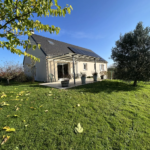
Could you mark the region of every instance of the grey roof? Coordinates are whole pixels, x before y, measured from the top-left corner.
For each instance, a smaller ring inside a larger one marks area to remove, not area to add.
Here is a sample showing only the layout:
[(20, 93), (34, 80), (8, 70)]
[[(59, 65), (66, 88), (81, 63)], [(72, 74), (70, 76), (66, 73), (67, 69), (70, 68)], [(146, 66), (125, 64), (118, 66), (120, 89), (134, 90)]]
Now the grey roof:
[[(49, 38), (34, 34), (31, 36), (32, 38), (37, 44), (41, 44), (41, 49), (46, 56), (60, 55), (70, 53), (74, 53), (68, 48), (71, 47), (79, 49), (86, 51), (92, 52), (94, 53), (93, 51), (88, 49), (77, 46), (62, 42)], [(107, 61), (102, 58), (101, 60), (107, 62)], [(47, 41), (49, 40), (50, 42)]]

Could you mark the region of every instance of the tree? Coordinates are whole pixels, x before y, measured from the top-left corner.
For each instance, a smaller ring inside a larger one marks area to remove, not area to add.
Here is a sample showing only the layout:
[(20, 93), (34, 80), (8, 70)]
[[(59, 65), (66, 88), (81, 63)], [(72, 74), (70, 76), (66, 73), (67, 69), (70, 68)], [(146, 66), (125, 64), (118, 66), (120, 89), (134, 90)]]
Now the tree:
[(116, 64), (114, 63), (110, 65), (107, 69), (107, 78), (112, 80), (113, 79), (115, 78), (114, 73), (116, 68)]
[(3, 67), (1, 64), (0, 69), (0, 78), (8, 79), (7, 80), (8, 85), (9, 83), (9, 81), (14, 78), (18, 76), (19, 74), (23, 72), (23, 66), (18, 63), (9, 62), (5, 61)]
[(28, 68), (28, 72), (32, 73), (31, 74), (32, 80), (32, 82), (34, 82), (34, 78), (36, 74), (36, 68), (35, 64), (36, 66), (36, 61), (35, 61), (31, 59), (31, 63), (29, 64), (26, 63), (26, 64)]
[[(33, 13), (37, 14), (37, 17), (49, 16), (56, 16), (54, 17), (61, 16), (65, 16), (68, 11), (69, 15), (71, 12), (72, 6), (67, 4), (67, 6), (62, 9), (60, 9), (62, 8), (58, 5), (57, 0), (54, 0), (54, 5), (52, 1), (53, 0), (3, 0), (5, 1), (0, 0), (0, 39), (5, 38), (6, 38), (6, 41), (0, 41), (0, 48), (4, 48), (4, 47), (11, 51), (13, 53), (15, 53), (19, 55), (23, 55), (29, 57), (34, 60), (36, 61), (40, 61), (39, 59), (32, 55), (26, 52), (24, 52), (19, 49), (17, 49), (17, 46), (23, 46), (24, 50), (28, 44), (28, 48), (31, 48), (31, 44), (29, 40), (20, 40), (18, 36), (25, 35), (31, 36), (33, 30), (42, 31), (44, 30), (45, 32), (47, 31), (51, 33), (57, 32), (55, 33), (58, 34), (60, 30), (60, 28), (53, 25), (51, 26), (47, 25), (43, 25), (39, 20), (34, 21), (30, 16), (34, 17)], [(32, 49), (34, 50), (36, 49), (36, 45), (33, 45)], [(38, 44), (39, 49), (40, 48), (40, 44)]]
[(123, 35), (124, 36), (120, 35), (120, 39), (117, 41), (116, 42), (116, 46), (112, 48), (112, 53), (111, 57), (117, 65), (115, 75), (116, 75), (118, 79), (128, 80), (132, 80), (134, 81), (133, 85), (135, 86), (137, 85), (137, 81), (148, 81), (150, 78), (150, 67), (149, 69), (150, 63), (150, 34), (149, 36), (150, 28), (148, 27), (144, 28), (142, 22), (139, 22), (136, 27), (135, 30), (125, 34)]

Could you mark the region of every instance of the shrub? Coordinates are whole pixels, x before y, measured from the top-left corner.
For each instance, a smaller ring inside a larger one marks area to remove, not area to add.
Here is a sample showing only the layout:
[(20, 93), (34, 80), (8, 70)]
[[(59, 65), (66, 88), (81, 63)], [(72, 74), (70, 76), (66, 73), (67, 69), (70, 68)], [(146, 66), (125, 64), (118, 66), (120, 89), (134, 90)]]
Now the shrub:
[(95, 72), (91, 74), (94, 76), (98, 74), (99, 73)]
[(81, 77), (86, 77), (86, 73), (82, 72), (84, 73), (81, 72)]
[(9, 62), (5, 61), (7, 62), (4, 62), (3, 66), (0, 66), (0, 78), (7, 79), (7, 83), (9, 84), (9, 80), (13, 79), (20, 75), (23, 71), (23, 66), (21, 64), (12, 62), (11, 61)]
[[(26, 76), (26, 82), (33, 82), (33, 77), (29, 76)], [(44, 81), (43, 80), (43, 82), (44, 82)]]
[(27, 80), (27, 76), (23, 73), (25, 72), (21, 72), (14, 80), (18, 82), (26, 82)]

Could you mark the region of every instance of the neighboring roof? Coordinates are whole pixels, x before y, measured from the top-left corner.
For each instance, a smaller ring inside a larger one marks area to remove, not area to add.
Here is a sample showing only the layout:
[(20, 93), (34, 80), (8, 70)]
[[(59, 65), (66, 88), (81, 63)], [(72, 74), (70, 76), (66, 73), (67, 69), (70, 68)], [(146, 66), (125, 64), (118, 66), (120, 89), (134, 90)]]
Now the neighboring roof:
[[(71, 47), (82, 50), (94, 53), (92, 50), (87, 49), (77, 46), (62, 42), (49, 38), (34, 34), (30, 37), (32, 37), (34, 41), (38, 44), (41, 44), (41, 49), (46, 56), (61, 55), (69, 53), (73, 53), (74, 52), (69, 49), (69, 47)], [(101, 60), (107, 62), (107, 61), (102, 58)]]

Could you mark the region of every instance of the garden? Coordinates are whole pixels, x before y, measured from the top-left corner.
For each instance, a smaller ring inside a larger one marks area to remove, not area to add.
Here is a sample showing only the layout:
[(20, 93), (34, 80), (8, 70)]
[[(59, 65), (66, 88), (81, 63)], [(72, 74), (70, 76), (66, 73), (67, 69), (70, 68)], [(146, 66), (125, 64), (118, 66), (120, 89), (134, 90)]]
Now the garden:
[(38, 82), (33, 83), (29, 82), (25, 82), (21, 83), (13, 81), (8, 86), (5, 82), (1, 82), (0, 89), (0, 114), (1, 118), (0, 125), (0, 149), (15, 150), (26, 150), (30, 149), (34, 150), (41, 149), (66, 149), (71, 150), (88, 149), (92, 150), (107, 149), (150, 149), (150, 112), (149, 114), (150, 106), (150, 82), (138, 82), (138, 86), (132, 86), (132, 83), (125, 82), (118, 80), (103, 80), (103, 81), (85, 85), (66, 90), (63, 90), (40, 86)]

